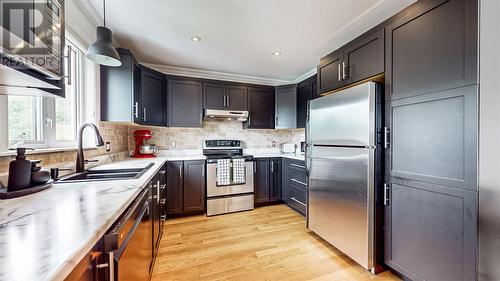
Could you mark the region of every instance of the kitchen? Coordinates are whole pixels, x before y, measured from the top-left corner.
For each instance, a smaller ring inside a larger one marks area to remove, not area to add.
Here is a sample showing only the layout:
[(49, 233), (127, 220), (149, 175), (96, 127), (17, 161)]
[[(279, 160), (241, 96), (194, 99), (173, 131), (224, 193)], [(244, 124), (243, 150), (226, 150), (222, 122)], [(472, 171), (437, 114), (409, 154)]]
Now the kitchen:
[(2, 35), (0, 57), (0, 280), (500, 280), (498, 245), (500, 181), (497, 144), (500, 139), (498, 116), (500, 3), (495, 0), (383, 0), (345, 1), (341, 0), (283, 1), (191, 1), (43, 0), (0, 0)]

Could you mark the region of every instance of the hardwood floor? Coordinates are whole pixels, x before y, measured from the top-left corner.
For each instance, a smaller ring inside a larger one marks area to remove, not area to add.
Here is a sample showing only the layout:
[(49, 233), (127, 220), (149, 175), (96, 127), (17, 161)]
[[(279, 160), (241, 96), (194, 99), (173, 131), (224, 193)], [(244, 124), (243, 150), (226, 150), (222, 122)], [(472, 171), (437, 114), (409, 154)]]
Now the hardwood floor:
[(199, 216), (175, 219), (166, 222), (163, 236), (153, 274), (153, 281), (168, 280), (315, 280), (400, 280), (388, 271), (375, 276), (368, 272), (306, 228), (305, 219), (283, 204), (258, 208), (253, 211), (211, 217)]

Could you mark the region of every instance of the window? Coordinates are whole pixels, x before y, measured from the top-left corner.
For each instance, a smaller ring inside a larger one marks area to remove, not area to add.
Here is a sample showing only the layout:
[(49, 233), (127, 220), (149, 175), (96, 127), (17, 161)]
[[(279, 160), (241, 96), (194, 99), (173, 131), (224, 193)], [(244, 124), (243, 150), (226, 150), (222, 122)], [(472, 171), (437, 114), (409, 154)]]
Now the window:
[[(71, 36), (67, 36), (66, 45), (67, 53), (71, 60), (70, 69), (66, 66), (70, 79), (66, 78), (66, 98), (20, 96), (0, 96), (0, 129), (8, 131), (7, 136), (0, 136), (0, 152), (21, 145), (36, 148), (53, 148), (72, 147), (76, 146), (78, 128), (84, 122), (95, 122), (96, 118), (96, 82), (96, 65), (86, 58), (82, 45), (73, 40)], [(64, 62), (68, 64), (68, 56)]]

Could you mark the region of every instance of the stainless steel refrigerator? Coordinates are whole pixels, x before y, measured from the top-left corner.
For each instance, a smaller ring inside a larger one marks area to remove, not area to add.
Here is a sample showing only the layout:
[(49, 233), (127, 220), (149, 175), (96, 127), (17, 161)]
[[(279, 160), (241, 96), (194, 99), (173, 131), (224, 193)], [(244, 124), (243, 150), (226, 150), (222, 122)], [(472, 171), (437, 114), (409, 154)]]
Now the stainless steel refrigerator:
[(306, 162), (308, 177), (308, 201), (307, 222), (308, 228), (371, 272), (378, 271), (378, 261), (383, 260), (382, 213), (383, 209), (382, 164), (381, 130), (382, 126), (382, 86), (374, 82), (367, 82), (326, 96), (311, 100), (308, 106), (308, 118), (306, 128)]

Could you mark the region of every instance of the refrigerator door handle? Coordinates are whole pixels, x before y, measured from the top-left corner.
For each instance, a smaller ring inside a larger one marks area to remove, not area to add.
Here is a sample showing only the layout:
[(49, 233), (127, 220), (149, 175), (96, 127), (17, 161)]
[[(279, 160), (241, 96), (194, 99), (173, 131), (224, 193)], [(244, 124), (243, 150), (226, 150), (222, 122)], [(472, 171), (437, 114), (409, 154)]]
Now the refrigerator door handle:
[(390, 146), (390, 129), (388, 127), (384, 127), (384, 149), (388, 149)]
[(309, 177), (310, 173), (310, 166), (308, 163), (310, 162), (308, 158), (309, 154), (308, 152), (310, 145), (309, 143), (310, 139), (310, 101), (308, 101), (307, 104), (306, 116), (305, 131), (305, 138), (306, 143), (305, 152), (305, 170), (307, 178)]

